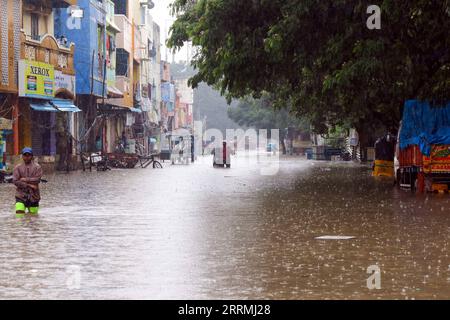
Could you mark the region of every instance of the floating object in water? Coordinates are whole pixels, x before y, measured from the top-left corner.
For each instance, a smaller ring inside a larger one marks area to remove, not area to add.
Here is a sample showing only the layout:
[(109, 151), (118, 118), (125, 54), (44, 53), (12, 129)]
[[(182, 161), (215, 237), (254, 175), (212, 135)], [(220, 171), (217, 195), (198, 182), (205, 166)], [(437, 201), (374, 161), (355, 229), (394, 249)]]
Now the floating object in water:
[(316, 240), (346, 240), (353, 239), (356, 237), (352, 236), (340, 236), (327, 235), (323, 236), (315, 237)]

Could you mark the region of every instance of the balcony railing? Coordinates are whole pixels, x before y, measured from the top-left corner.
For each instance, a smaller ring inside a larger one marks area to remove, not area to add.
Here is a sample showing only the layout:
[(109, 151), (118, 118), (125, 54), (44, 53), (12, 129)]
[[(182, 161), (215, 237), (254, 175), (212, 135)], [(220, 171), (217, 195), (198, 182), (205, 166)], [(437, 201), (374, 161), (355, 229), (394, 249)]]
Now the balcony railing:
[(68, 46), (60, 42), (51, 35), (44, 35), (38, 40), (33, 40), (30, 35), (26, 35), (22, 32), (21, 36), (22, 40), (21, 53), (21, 58), (30, 60), (43, 62), (54, 66), (56, 70), (64, 71), (64, 73), (74, 75), (74, 64), (73, 60), (75, 47), (72, 43)]

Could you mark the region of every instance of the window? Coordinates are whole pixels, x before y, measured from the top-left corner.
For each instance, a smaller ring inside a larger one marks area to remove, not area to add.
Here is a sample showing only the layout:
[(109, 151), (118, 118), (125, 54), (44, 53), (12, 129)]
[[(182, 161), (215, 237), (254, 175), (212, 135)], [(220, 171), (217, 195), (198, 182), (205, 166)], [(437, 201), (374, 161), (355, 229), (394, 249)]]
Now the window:
[(130, 56), (128, 52), (123, 49), (118, 48), (116, 54), (116, 74), (119, 76), (127, 76), (128, 78), (128, 69)]
[(145, 25), (147, 24), (146, 20), (146, 16), (147, 12), (146, 13), (146, 8), (145, 6), (141, 6), (140, 10), (141, 16), (141, 25)]
[(115, 14), (119, 14), (123, 15), (128, 16), (127, 8), (128, 6), (128, 0), (113, 0), (113, 1), (115, 5)]
[(40, 40), (39, 31), (39, 15), (34, 13), (31, 13), (31, 36), (33, 40)]

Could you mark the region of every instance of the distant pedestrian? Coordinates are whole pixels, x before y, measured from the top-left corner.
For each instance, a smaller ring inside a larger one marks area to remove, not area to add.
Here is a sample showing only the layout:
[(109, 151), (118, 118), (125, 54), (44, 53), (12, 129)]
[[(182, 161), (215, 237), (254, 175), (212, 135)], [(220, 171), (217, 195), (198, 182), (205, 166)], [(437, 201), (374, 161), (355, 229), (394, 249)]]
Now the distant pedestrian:
[(39, 185), (41, 181), (42, 173), (42, 169), (39, 164), (34, 162), (33, 152), (31, 148), (23, 148), (22, 155), (23, 163), (16, 166), (13, 172), (13, 182), (16, 187), (16, 216), (23, 217), (27, 208), (30, 214), (37, 215), (38, 213), (40, 197)]
[(125, 151), (127, 148), (127, 142), (128, 144), (127, 139), (126, 133), (127, 132), (123, 131), (121, 137), (121, 143), (123, 151), (121, 152), (125, 152)]

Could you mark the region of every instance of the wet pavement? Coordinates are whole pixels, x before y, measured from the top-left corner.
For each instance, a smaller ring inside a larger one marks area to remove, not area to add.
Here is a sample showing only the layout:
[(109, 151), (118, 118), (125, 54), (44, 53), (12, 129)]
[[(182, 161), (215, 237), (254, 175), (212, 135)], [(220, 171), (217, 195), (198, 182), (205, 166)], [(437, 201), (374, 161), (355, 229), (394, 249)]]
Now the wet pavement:
[[(0, 185), (0, 299), (41, 299), (359, 299), (450, 299), (450, 195), (418, 195), (394, 189), (390, 180), (372, 178), (367, 167), (351, 163), (316, 162), (289, 158), (281, 159), (277, 175), (261, 175), (262, 162), (233, 159), (232, 169), (214, 169), (209, 159), (189, 166), (164, 164), (164, 169), (142, 169), (46, 175), (49, 183), (42, 186), (41, 213), (39, 217), (16, 218), (12, 211), (14, 191), (13, 185)], [(373, 274), (366, 272), (372, 264), (380, 267), (381, 289), (367, 289), (367, 279)], [(343, 235), (356, 237), (348, 240), (315, 240), (322, 235)]]

